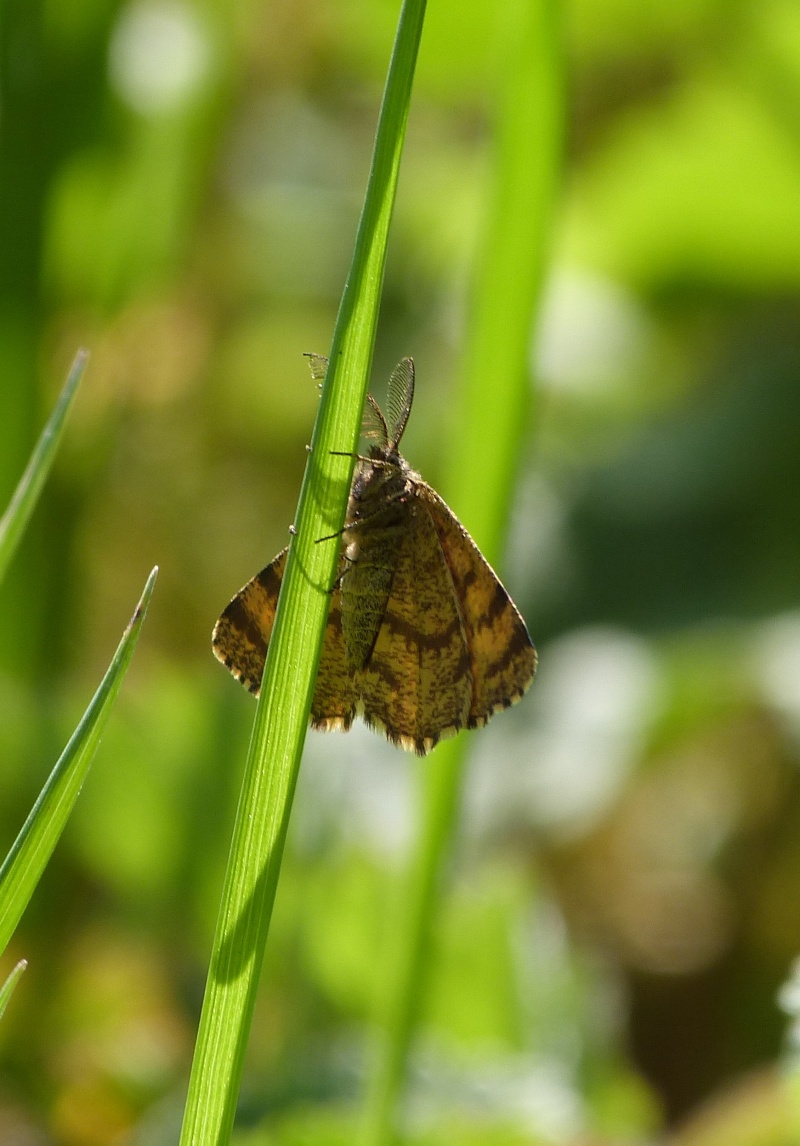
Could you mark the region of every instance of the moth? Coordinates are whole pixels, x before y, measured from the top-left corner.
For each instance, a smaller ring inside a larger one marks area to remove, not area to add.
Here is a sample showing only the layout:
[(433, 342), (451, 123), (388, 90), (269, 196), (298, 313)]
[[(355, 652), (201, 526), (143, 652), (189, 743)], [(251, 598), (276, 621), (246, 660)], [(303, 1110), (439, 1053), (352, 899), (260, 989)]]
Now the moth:
[[(391, 373), (385, 415), (372, 395), (368, 396), (362, 431), (371, 444), (368, 456), (358, 458), (340, 541), (340, 555), (310, 714), (313, 728), (349, 730), (356, 715), (395, 744), (424, 756), (444, 737), (486, 724), (493, 714), (517, 702), (532, 684), (538, 656), (520, 613), (471, 537), (439, 495), (413, 470), (398, 451), (413, 403), (415, 372), (413, 360), (405, 357)], [(288, 549), (284, 549), (234, 596), (217, 621), (211, 641), (215, 655), (247, 689), (258, 695)], [(327, 362), (322, 356), (310, 355), (313, 376), (323, 378)]]

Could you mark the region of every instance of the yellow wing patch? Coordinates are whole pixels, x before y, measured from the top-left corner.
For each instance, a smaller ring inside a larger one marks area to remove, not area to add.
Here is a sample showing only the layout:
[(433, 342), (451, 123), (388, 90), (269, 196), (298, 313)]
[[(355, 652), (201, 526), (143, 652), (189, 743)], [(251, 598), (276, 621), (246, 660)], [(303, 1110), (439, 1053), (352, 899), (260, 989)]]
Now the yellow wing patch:
[(532, 683), (537, 668), (537, 655), (522, 617), (504, 587), (467, 532), (446, 504), (430, 487), (426, 487), (423, 498), (430, 514), (449, 569), (460, 608), (468, 647), (473, 684), (473, 694), (467, 721), (467, 727), (477, 727), (486, 723), (492, 714), (517, 702)]
[(424, 755), (441, 737), (455, 732), (466, 725), (473, 689), (466, 638), (447, 565), (430, 517), (418, 500), (410, 509), (403, 545), (400, 550), (387, 606), (370, 659), (356, 678), (356, 689), (365, 723), (381, 730), (390, 740)]

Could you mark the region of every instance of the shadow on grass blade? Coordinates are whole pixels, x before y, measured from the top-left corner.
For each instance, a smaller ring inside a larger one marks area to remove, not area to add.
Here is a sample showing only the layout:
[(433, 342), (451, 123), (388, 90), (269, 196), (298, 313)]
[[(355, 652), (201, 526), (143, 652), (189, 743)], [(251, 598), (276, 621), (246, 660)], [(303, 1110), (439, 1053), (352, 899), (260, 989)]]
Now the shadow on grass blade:
[(156, 566), (149, 576), (141, 598), (105, 675), (81, 720), (49, 777), (0, 870), (0, 954), (4, 951), (58, 841), (84, 781), (113, 704), (133, 655), (158, 571)]

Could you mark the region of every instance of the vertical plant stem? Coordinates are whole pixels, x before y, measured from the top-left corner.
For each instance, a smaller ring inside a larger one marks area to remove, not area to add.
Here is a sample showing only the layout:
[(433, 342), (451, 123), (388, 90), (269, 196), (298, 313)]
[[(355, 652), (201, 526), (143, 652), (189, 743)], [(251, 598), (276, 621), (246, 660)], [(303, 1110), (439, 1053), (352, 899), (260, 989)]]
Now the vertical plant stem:
[(554, 214), (561, 181), (564, 123), (563, 65), (560, 32), (560, 0), (509, 0), (504, 38), (507, 45), (502, 64), (505, 83), (500, 94), (493, 169), (482, 252), (476, 269), (464, 360), (463, 383), (456, 410), (444, 484), (444, 493), (491, 563), (499, 563), (523, 444), (531, 425), (530, 367), (533, 335), (542, 285), (548, 266)]
[(391, 218), (426, 0), (404, 0), (378, 125), (373, 160), (350, 273), (344, 290), (297, 513), (248, 754), (212, 954), (181, 1137), (182, 1146), (225, 1146), (232, 1128), (258, 981), (265, 947), (306, 728), (339, 548), (338, 544), (316, 544), (317, 539), (337, 531), (343, 523), (355, 459), (331, 453), (354, 449), (357, 441), (375, 335)]
[[(529, 426), (531, 334), (547, 263), (551, 226), (561, 167), (563, 125), (562, 69), (557, 0), (514, 0), (509, 6), (502, 68), (505, 81), (499, 107), (496, 148), (482, 256), (477, 270), (462, 390), (455, 416), (444, 489), (447, 498), (494, 565), (500, 557), (522, 445)], [(450, 850), (459, 811), (467, 739), (441, 744), (428, 760), (422, 825), (398, 921), (402, 928), (394, 945), (396, 959), (385, 1019), (385, 1036), (368, 1096), (362, 1146), (386, 1146), (396, 1139), (400, 1124), (399, 1101), (415, 1024), (422, 1003), (431, 949), (431, 935), (445, 863)]]
[(432, 945), (432, 925), (440, 895), (443, 865), (458, 813), (465, 742), (462, 738), (443, 742), (420, 764), (423, 771), (423, 812), (415, 854), (412, 858), (401, 906), (395, 921), (396, 938), (391, 946), (396, 956), (388, 984), (385, 1027), (369, 1092), (361, 1141), (364, 1146), (383, 1146), (394, 1141), (400, 1129), (399, 1099), (405, 1079), (407, 1059), (422, 1000)]

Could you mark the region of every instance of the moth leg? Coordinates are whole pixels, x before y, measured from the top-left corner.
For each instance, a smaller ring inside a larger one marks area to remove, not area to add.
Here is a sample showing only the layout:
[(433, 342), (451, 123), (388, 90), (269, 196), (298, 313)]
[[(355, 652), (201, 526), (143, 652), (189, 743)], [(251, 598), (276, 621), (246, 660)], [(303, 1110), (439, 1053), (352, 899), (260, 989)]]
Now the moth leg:
[(341, 557), (342, 561), (346, 562), (348, 567), (346, 568), (342, 568), (335, 580), (331, 588), (326, 591), (331, 596), (341, 587), (341, 583), (344, 576), (355, 563), (356, 565), (356, 560), (349, 557), (346, 553), (342, 552)]
[(315, 539), (315, 545), (325, 541), (341, 537), (343, 534), (349, 527), (346, 523), (341, 529), (330, 535), (328, 535)]
[(408, 500), (409, 495), (406, 491), (402, 491), (384, 500), (386, 501), (374, 512), (353, 522), (345, 523), (341, 529), (332, 534), (315, 539), (315, 544), (342, 536), (345, 532), (360, 528), (371, 523), (374, 518), (382, 515), (385, 511), (387, 505), (398, 503), (403, 504)]
[(332, 450), (328, 452), (333, 456), (342, 456), (354, 458), (357, 460), (362, 461), (376, 468), (392, 468), (397, 469), (401, 468), (397, 464), (385, 459), (378, 459), (348, 451), (342, 451)]

